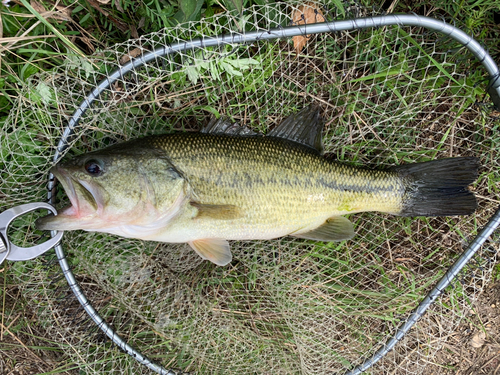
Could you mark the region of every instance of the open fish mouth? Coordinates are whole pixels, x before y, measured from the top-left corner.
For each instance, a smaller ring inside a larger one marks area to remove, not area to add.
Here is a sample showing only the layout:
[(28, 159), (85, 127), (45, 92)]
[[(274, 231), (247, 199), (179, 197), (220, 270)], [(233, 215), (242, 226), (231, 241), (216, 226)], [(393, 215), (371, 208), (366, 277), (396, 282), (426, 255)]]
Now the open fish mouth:
[(86, 216), (91, 213), (95, 213), (98, 209), (99, 205), (98, 205), (96, 197), (92, 191), (91, 186), (88, 182), (78, 180), (72, 177), (62, 169), (56, 166), (50, 170), (62, 185), (72, 205), (66, 207), (61, 211), (60, 215), (67, 215), (81, 217)]
[(100, 207), (98, 200), (97, 194), (93, 193), (96, 189), (92, 189), (92, 186), (88, 182), (79, 180), (74, 178), (63, 169), (55, 165), (50, 171), (62, 185), (69, 199), (71, 204), (59, 211), (57, 216), (50, 215), (40, 218), (35, 222), (38, 229), (47, 230), (71, 230), (77, 227), (82, 228), (82, 221), (89, 220), (95, 217)]

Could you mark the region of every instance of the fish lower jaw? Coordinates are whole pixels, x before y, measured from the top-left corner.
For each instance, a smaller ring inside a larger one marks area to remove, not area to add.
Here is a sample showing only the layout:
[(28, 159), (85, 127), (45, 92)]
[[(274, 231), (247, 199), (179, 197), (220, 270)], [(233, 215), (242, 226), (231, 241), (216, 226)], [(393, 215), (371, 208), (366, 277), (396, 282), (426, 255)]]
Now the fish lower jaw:
[(84, 220), (93, 219), (103, 214), (101, 212), (97, 211), (92, 207), (88, 207), (84, 205), (72, 204), (65, 207), (58, 212), (58, 216), (64, 216), (69, 218), (73, 218), (75, 220)]
[[(80, 219), (82, 218), (76, 219), (73, 217), (68, 217), (63, 214), (59, 214), (56, 216), (50, 215), (37, 219), (35, 223), (36, 227), (41, 230), (54, 230), (58, 231), (77, 230), (81, 229), (86, 230), (86, 224), (93, 224), (92, 217), (88, 218)], [(94, 227), (96, 225), (91, 225)]]
[(60, 210), (59, 210), (57, 215), (50, 215), (37, 219), (36, 224), (37, 228), (43, 230), (55, 230), (59, 231), (74, 230), (90, 230), (87, 228), (94, 228), (98, 230), (100, 224), (95, 211), (91, 212), (83, 212), (74, 206), (70, 205)]
[(58, 215), (78, 218), (81, 216), (78, 214), (78, 210), (74, 205), (70, 205), (59, 211)]

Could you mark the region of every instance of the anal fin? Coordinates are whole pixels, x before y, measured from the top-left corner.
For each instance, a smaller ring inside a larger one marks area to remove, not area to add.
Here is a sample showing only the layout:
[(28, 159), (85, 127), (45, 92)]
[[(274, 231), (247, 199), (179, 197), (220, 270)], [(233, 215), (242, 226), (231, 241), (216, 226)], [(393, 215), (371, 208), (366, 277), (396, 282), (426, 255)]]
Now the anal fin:
[(187, 242), (196, 252), (199, 255), (204, 259), (208, 260), (220, 266), (224, 266), (231, 262), (232, 256), (229, 244), (227, 240), (221, 239), (203, 239)]
[(297, 234), (290, 234), (295, 237), (308, 239), (322, 241), (341, 241), (351, 239), (354, 235), (354, 231), (352, 223), (346, 218), (342, 216), (335, 216), (326, 220), (325, 223), (314, 229), (308, 232)]

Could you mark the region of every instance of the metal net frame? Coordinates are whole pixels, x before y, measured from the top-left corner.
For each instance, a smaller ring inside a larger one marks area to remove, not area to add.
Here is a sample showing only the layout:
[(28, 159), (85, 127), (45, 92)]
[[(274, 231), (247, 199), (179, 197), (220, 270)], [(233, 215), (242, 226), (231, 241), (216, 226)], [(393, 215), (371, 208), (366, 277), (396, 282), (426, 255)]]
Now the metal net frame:
[[(202, 37), (170, 44), (158, 39), (160, 47), (133, 58), (108, 74), (85, 98), (71, 116), (54, 153), (53, 162), (59, 161), (71, 148), (81, 140), (82, 134), (76, 134), (81, 122), (99, 119), (98, 123), (106, 123), (105, 114), (95, 106), (97, 98), (103, 101), (126, 102), (129, 88), (134, 89), (134, 80), (147, 80), (149, 76), (144, 69), (153, 66), (169, 69), (188, 71), (187, 76), (195, 85), (203, 72), (214, 77), (214, 67), (204, 68), (199, 65), (211, 60), (213, 56), (224, 62), (242, 45), (247, 52), (259, 44), (274, 40), (288, 40), (293, 37), (318, 36), (329, 34), (340, 35), (345, 32), (355, 32), (374, 28), (381, 29), (388, 27), (414, 27), (420, 30), (425, 29), (441, 34), (465, 47), (482, 65), (489, 75), (488, 92), (494, 104), (500, 108), (500, 74), (497, 66), (481, 45), (462, 31), (442, 21), (415, 15), (384, 15), (348, 20), (281, 27), (282, 21), (276, 22), (277, 28), (264, 27), (256, 31), (231, 32), (213, 37)], [(400, 342), (410, 346), (415, 338), (408, 338), (407, 334), (417, 321), (458, 277), (468, 277), (476, 271), (481, 273), (485, 260), (491, 263), (496, 255), (497, 239), (493, 235), (500, 224), (500, 211), (489, 205), (490, 221), (475, 223), (483, 229), (473, 238), (462, 239), (461, 247), (465, 249), (441, 277), (435, 286), (426, 285), (427, 295), (416, 308), (405, 308), (406, 314), (397, 311), (397, 319), (390, 320), (389, 336), (381, 335), (382, 339), (378, 344), (372, 345), (369, 351), (360, 344), (354, 351), (359, 359), (358, 363), (345, 359), (335, 351), (334, 360), (345, 368), (339, 371), (337, 366), (327, 364), (327, 368), (336, 369), (339, 373), (358, 374), (368, 369), (386, 358), (388, 353)], [(168, 365), (163, 367), (153, 362), (119, 336), (111, 324), (101, 317), (87, 297), (72, 271), (61, 244), (55, 248), (59, 264), (72, 292), (86, 312), (86, 316), (79, 314), (77, 320), (88, 329), (94, 324), (115, 344), (128, 355), (158, 374), (176, 374)], [(315, 370), (315, 360), (312, 353), (329, 353), (321, 348), (315, 348), (308, 354), (301, 354), (302, 366), (291, 370), (307, 373), (323, 373), (325, 370)], [(53, 177), (49, 175), (48, 199), (51, 204), (56, 204), (57, 191)], [(491, 255), (479, 257), (477, 269), (463, 273), (480, 249)], [(137, 278), (134, 283), (140, 282), (142, 277), (148, 277), (148, 273), (141, 273), (143, 269), (129, 266), (130, 274)], [(241, 72), (233, 73), (238, 77), (242, 76), (253, 62), (245, 59), (245, 65), (230, 63), (233, 69), (241, 68)], [(315, 347), (318, 343), (308, 343), (309, 337), (295, 339), (305, 346)], [(197, 263), (179, 249), (178, 259), (190, 258), (188, 260)], [(166, 325), (175, 325), (174, 319), (165, 316)], [(402, 366), (398, 353), (391, 360)], [(381, 77), (386, 78), (395, 73), (383, 71)], [(326, 137), (336, 140), (335, 135), (327, 133)], [(304, 330), (315, 330), (314, 326), (305, 326)], [(414, 350), (408, 357), (422, 354)], [(78, 237), (72, 242), (72, 246), (78, 246)], [(273, 371), (280, 374), (279, 363)], [(361, 138), (369, 136), (360, 130)], [(132, 297), (126, 304), (136, 303)], [(175, 60), (175, 55), (182, 55), (180, 60)], [(76, 309), (70, 303), (66, 309)], [(181, 126), (188, 129), (190, 124), (186, 123)], [(284, 366), (281, 372), (287, 373), (288, 369)], [(257, 243), (252, 249), (260, 250)], [(242, 368), (235, 367), (232, 371), (236, 372)], [(312, 318), (304, 314), (304, 320)], [(267, 330), (264, 323), (260, 329)], [(215, 373), (220, 369), (211, 367)], [(324, 363), (317, 366), (324, 369)], [(260, 25), (256, 20), (252, 25)], [(278, 64), (277, 70), (284, 68)], [(349, 340), (345, 340), (345, 345), (349, 345)], [(375, 155), (369, 162), (377, 159)], [(258, 52), (266, 49), (259, 47)], [(354, 77), (354, 81), (363, 79)], [(342, 337), (336, 340), (342, 343)], [(239, 27), (244, 24), (236, 22)], [(284, 247), (289, 246), (285, 240)], [(177, 364), (172, 367), (182, 367)], [(236, 348), (234, 355), (238, 355)]]

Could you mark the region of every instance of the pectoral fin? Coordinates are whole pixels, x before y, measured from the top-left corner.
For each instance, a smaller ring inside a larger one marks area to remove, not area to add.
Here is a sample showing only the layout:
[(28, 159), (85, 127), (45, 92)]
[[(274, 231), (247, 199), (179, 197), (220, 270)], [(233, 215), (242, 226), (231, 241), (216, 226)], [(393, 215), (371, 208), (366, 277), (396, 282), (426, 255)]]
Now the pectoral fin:
[(217, 205), (203, 204), (195, 202), (190, 202), (191, 206), (195, 207), (199, 210), (196, 218), (205, 217), (209, 217), (214, 219), (225, 220), (230, 220), (238, 218), (242, 216), (240, 208), (234, 205)]
[(199, 255), (204, 259), (208, 260), (220, 266), (224, 266), (231, 262), (232, 256), (229, 244), (226, 240), (222, 239), (204, 239), (187, 242), (196, 252)]
[(335, 216), (326, 220), (326, 222), (313, 230), (308, 232), (297, 234), (290, 234), (295, 237), (315, 240), (324, 241), (341, 241), (351, 239), (354, 235), (354, 231), (352, 223), (344, 217), (340, 216)]

